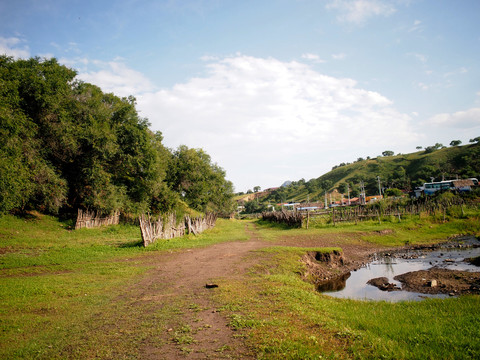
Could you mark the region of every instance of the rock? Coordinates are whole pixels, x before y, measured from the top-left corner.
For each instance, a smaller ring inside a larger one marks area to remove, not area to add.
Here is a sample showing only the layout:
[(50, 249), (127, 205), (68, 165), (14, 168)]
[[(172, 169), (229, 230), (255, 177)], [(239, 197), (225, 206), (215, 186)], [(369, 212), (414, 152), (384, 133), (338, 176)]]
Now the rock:
[(391, 291), (400, 290), (400, 289), (397, 285), (388, 282), (388, 278), (384, 277), (380, 277), (378, 278), (371, 279), (366, 283), (368, 284), (376, 287), (383, 291)]
[(437, 280), (432, 280), (428, 282), (428, 286), (432, 287), (436, 287), (438, 285)]
[(204, 286), (207, 288), (216, 288), (219, 286), (216, 284), (208, 284), (208, 283)]

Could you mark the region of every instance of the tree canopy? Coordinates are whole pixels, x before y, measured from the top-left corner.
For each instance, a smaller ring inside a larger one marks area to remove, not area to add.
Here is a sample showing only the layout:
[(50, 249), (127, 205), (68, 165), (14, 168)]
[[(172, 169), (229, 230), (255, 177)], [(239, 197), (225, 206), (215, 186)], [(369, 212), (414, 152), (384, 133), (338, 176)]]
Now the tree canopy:
[(77, 72), (59, 64), (56, 59), (40, 59), (16, 60), (6, 56), (0, 56), (0, 136), (4, 140), (0, 144), (0, 213), (21, 209), (35, 209), (45, 212), (74, 211), (78, 208), (88, 208), (106, 212), (120, 210), (133, 214), (145, 211), (159, 212), (174, 209), (183, 201), (191, 207), (201, 211), (222, 211), (230, 206), (233, 191), (231, 183), (225, 180), (225, 172), (210, 161), (210, 157), (202, 150), (188, 149), (185, 145), (174, 151), (167, 149), (162, 143), (163, 138), (160, 132), (155, 133), (150, 130), (148, 120), (139, 116), (136, 108), (135, 97), (120, 98), (112, 94), (104, 93), (97, 86), (76, 80)]

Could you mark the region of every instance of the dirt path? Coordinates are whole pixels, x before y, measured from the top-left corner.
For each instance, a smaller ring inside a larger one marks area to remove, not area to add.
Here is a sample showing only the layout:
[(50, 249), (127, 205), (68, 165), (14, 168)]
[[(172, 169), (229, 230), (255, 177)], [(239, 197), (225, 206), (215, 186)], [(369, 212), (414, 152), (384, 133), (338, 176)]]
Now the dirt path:
[(271, 245), (260, 240), (252, 230), (246, 229), (251, 238), (247, 241), (230, 242), (218, 244), (204, 248), (194, 249), (172, 254), (164, 254), (148, 259), (155, 264), (153, 268), (143, 280), (128, 291), (129, 297), (136, 302), (142, 303), (147, 302), (159, 307), (182, 305), (181, 324), (178, 323), (178, 317), (165, 327), (163, 340), (145, 344), (141, 350), (141, 359), (221, 359), (225, 358), (234, 359), (253, 359), (254, 357), (244, 344), (241, 338), (235, 337), (235, 332), (228, 326), (228, 322), (223, 313), (217, 311), (210, 295), (216, 288), (206, 288), (206, 285), (223, 278), (232, 278), (243, 276), (247, 268), (253, 264), (252, 259), (248, 255), (251, 251)]
[(207, 288), (206, 284), (213, 284), (216, 280), (240, 278), (245, 275), (247, 269), (258, 262), (258, 257), (252, 256), (252, 251), (275, 245), (310, 247), (339, 246), (340, 242), (345, 253), (358, 267), (366, 256), (374, 251), (374, 247), (366, 244), (351, 243), (332, 235), (322, 236), (305, 236), (293, 238), (280, 238), (275, 243), (261, 240), (254, 229), (246, 224), (245, 230), (250, 240), (216, 244), (205, 248), (191, 249), (176, 253), (151, 255), (146, 260), (154, 267), (141, 281), (125, 291), (125, 296), (132, 306), (147, 304), (150, 311), (157, 311), (163, 307), (181, 307), (180, 321), (177, 315), (161, 330), (162, 338), (146, 342), (142, 345), (140, 359), (255, 359), (254, 355), (246, 346), (244, 342), (228, 325), (229, 321), (222, 312), (218, 312), (211, 297), (216, 288)]
[[(228, 325), (229, 321), (224, 312), (219, 312), (212, 298), (216, 288), (207, 288), (205, 284), (213, 284), (217, 281), (240, 279), (246, 274), (246, 270), (259, 261), (259, 256), (253, 256), (252, 251), (271, 246), (322, 247), (340, 246), (347, 261), (342, 267), (347, 271), (362, 266), (373, 252), (387, 249), (360, 241), (358, 234), (325, 234), (307, 235), (292, 237), (280, 237), (275, 243), (261, 240), (250, 223), (244, 228), (250, 240), (221, 243), (203, 248), (191, 249), (173, 253), (153, 254), (144, 260), (154, 266), (141, 281), (125, 291), (124, 299), (132, 306), (142, 306), (152, 312), (152, 316), (163, 308), (167, 308), (175, 314), (166, 324), (162, 323), (160, 331), (160, 338), (150, 339), (143, 342), (140, 351), (140, 359), (255, 359), (254, 354)], [(320, 280), (331, 275), (328, 267), (315, 268), (316, 275)]]

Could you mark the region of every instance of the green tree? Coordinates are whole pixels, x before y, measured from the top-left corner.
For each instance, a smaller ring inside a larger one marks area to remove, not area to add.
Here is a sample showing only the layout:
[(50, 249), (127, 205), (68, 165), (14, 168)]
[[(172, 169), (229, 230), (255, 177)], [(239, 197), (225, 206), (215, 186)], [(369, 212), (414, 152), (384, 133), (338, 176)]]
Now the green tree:
[(348, 185), (346, 183), (342, 182), (338, 187), (337, 189), (340, 193), (344, 194), (347, 193), (348, 189)]
[(457, 146), (461, 144), (462, 142), (459, 140), (453, 140), (450, 142), (450, 146)]
[(167, 173), (167, 181), (172, 189), (182, 195), (188, 205), (193, 208), (200, 211), (228, 212), (232, 211), (233, 184), (225, 179), (225, 171), (216, 164), (212, 163), (209, 155), (200, 149), (190, 149), (183, 145), (173, 152), (173, 158), (169, 166)]
[(391, 197), (399, 197), (403, 195), (403, 193), (400, 189), (396, 188), (388, 188), (390, 189), (386, 189), (385, 194), (386, 196)]
[(394, 154), (394, 152), (389, 150), (385, 150), (387, 151), (382, 152), (382, 155), (386, 157), (387, 156), (393, 156)]

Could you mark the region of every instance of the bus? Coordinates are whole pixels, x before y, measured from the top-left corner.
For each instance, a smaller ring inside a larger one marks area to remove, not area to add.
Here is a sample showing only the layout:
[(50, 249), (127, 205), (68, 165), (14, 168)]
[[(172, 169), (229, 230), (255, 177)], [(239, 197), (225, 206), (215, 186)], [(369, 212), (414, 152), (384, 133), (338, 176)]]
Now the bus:
[(417, 188), (426, 195), (433, 195), (435, 192), (440, 191), (451, 190), (455, 190), (460, 192), (471, 191), (472, 186), (478, 186), (478, 178), (470, 178), (463, 180), (449, 180), (436, 182), (424, 183), (422, 187)]

